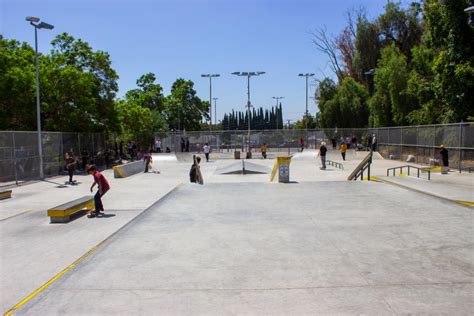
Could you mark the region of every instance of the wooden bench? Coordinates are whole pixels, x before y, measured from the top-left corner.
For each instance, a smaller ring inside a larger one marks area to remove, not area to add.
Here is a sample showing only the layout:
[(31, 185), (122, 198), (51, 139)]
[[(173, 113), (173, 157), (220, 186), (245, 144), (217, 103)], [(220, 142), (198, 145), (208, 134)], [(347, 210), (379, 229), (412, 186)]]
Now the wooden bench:
[(75, 214), (79, 212), (84, 212), (84, 210), (90, 211), (94, 209), (95, 205), (94, 198), (93, 196), (85, 196), (69, 202), (49, 209), (47, 213), (50, 218), (50, 223), (66, 223), (70, 221), (70, 217)]
[(12, 190), (7, 190), (5, 191), (0, 191), (0, 200), (2, 200), (6, 199), (11, 198)]

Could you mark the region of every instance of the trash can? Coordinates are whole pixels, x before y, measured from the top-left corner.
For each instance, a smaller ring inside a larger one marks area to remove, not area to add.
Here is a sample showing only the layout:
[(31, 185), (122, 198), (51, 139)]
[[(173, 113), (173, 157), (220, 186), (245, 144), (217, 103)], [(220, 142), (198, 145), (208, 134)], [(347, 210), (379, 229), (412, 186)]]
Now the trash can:
[(251, 159), (252, 157), (252, 151), (251, 153), (250, 151), (246, 153), (246, 159)]
[(240, 151), (234, 151), (234, 159), (240, 159)]
[(290, 168), (291, 156), (283, 156), (281, 157), (277, 157), (278, 170), (279, 180), (280, 183), (289, 183), (290, 181)]

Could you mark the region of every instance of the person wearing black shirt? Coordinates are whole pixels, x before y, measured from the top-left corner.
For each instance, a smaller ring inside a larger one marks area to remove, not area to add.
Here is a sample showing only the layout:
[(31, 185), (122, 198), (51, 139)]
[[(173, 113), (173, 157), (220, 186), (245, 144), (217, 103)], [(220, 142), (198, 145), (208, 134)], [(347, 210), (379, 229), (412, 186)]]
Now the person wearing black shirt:
[(449, 165), (449, 155), (448, 151), (442, 143), (440, 146), (440, 150), (439, 155), (440, 153), (440, 159), (442, 170), (442, 174), (447, 174)]
[(319, 153), (321, 160), (322, 165), (321, 169), (324, 170), (326, 169), (326, 155), (327, 151), (326, 144), (325, 142), (321, 142), (321, 147), (320, 145)]

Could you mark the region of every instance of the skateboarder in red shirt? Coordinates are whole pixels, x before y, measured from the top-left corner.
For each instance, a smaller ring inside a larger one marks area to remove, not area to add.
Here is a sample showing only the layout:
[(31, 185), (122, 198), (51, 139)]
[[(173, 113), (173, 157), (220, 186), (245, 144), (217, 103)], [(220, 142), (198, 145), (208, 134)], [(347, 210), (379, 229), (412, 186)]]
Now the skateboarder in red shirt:
[(90, 186), (90, 191), (93, 192), (93, 189), (96, 184), (98, 185), (98, 190), (94, 196), (95, 206), (95, 210), (90, 213), (87, 217), (95, 217), (103, 213), (104, 209), (101, 198), (110, 188), (107, 179), (98, 171), (96, 169), (95, 165), (90, 165), (87, 169), (88, 174), (92, 175), (94, 179), (94, 183)]

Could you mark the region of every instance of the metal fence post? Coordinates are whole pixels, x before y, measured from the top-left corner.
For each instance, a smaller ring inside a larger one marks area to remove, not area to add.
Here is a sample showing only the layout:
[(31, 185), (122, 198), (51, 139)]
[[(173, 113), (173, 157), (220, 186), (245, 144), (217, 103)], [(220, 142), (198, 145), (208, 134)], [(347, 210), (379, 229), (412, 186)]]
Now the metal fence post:
[(18, 184), (18, 180), (17, 167), (16, 150), (15, 138), (15, 134), (16, 133), (12, 132), (12, 148), (13, 152), (14, 166), (15, 182), (17, 186)]
[(462, 138), (462, 130), (463, 124), (462, 121), (459, 125), (459, 130), (460, 128), (459, 135), (460, 133), (459, 138), (459, 173), (461, 173), (462, 167), (462, 143), (463, 145)]

